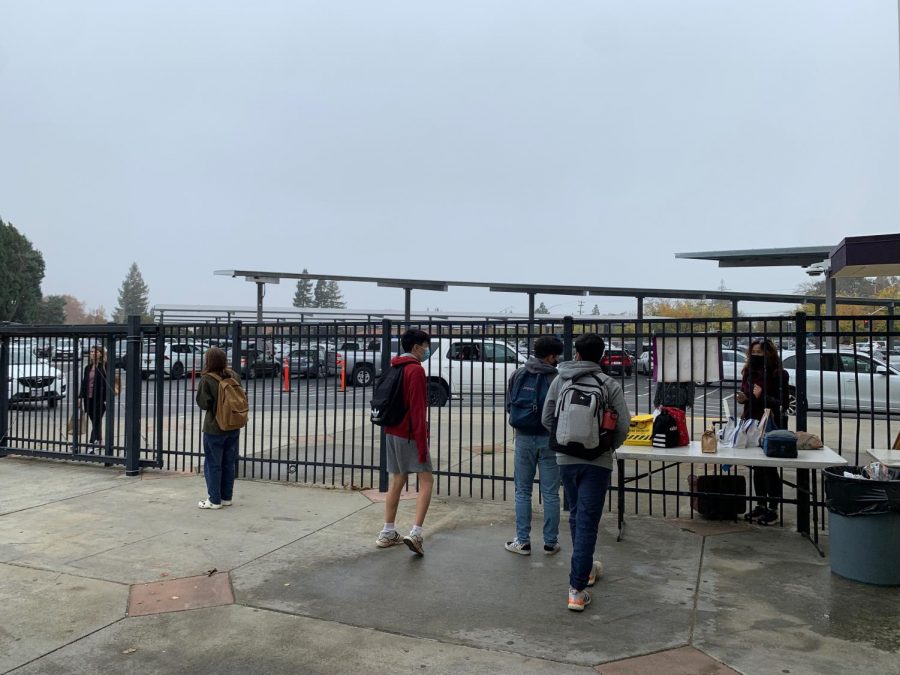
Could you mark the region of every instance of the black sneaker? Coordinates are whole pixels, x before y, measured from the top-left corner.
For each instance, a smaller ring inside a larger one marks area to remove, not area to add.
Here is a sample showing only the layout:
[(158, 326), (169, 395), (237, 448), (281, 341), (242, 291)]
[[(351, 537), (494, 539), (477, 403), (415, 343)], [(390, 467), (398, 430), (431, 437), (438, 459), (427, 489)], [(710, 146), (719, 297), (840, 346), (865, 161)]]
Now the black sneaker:
[(768, 511), (763, 505), (757, 505), (753, 510), (744, 515), (746, 521), (752, 521), (761, 517)]
[(765, 509), (765, 513), (758, 518), (757, 522), (762, 525), (767, 525), (774, 522), (778, 520), (778, 516), (776, 511), (769, 509)]

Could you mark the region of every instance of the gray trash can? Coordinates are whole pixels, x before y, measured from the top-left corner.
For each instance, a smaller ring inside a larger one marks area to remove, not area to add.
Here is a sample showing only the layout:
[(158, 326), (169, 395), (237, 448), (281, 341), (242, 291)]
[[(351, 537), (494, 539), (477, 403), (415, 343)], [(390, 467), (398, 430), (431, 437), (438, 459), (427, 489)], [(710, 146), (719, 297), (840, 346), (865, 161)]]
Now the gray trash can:
[(826, 503), (829, 513), (830, 556), (832, 572), (846, 578), (870, 584), (890, 586), (900, 585), (900, 471), (890, 470), (890, 480), (881, 481), (847, 478), (843, 475), (845, 471), (855, 474), (861, 474), (861, 467), (831, 467), (824, 470)]

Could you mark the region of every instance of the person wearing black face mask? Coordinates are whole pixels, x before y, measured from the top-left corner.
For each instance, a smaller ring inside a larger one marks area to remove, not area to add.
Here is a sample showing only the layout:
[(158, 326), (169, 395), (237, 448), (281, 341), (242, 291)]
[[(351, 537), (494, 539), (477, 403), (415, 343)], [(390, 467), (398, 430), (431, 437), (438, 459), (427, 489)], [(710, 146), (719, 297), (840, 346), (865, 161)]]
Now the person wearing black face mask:
[[(747, 355), (747, 361), (743, 369), (740, 391), (736, 395), (736, 401), (744, 405), (742, 419), (761, 419), (766, 408), (770, 409), (771, 418), (778, 428), (786, 428), (786, 416), (789, 400), (789, 377), (783, 368), (775, 345), (769, 340), (758, 339), (751, 342)], [(753, 472), (754, 490), (758, 499), (758, 505), (744, 517), (748, 520), (766, 525), (777, 520), (778, 499), (782, 497), (782, 482), (776, 467), (754, 467)]]

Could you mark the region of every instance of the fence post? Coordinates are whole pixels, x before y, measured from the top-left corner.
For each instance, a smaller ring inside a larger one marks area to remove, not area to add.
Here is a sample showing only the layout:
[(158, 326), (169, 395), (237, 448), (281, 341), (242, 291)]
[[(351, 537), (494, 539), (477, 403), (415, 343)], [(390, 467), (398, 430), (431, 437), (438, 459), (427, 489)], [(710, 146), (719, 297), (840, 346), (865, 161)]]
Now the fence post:
[(564, 354), (564, 360), (568, 361), (573, 358), (573, 316), (565, 316), (563, 319), (563, 332)]
[(807, 337), (807, 319), (806, 312), (796, 312), (795, 327), (795, 345), (796, 367), (795, 372), (796, 380), (794, 384), (796, 404), (796, 431), (803, 431), (807, 430), (807, 349), (806, 343)]
[(10, 358), (9, 345), (10, 340), (9, 336), (2, 336), (0, 339), (0, 457), (4, 456), (2, 449), (6, 444), (6, 439), (8, 431), (8, 400), (9, 384), (8, 380), (9, 372), (9, 362)]
[(127, 317), (126, 377), (127, 384), (125, 406), (125, 476), (138, 476), (140, 472), (140, 409), (142, 388), (141, 367), (141, 317), (135, 315)]
[[(391, 340), (392, 324), (389, 319), (382, 319), (382, 326), (381, 355), (381, 372), (384, 373), (390, 367), (391, 355)], [(389, 480), (386, 464), (386, 435), (383, 427), (380, 427), (379, 473), (379, 492), (387, 492)]]
[(241, 364), (242, 352), (241, 345), (242, 323), (240, 320), (235, 320), (232, 325), (231, 330), (231, 339), (232, 350), (231, 369), (241, 376)]
[[(104, 348), (106, 352), (107, 386), (107, 400), (106, 404), (107, 408), (107, 414), (104, 421), (105, 425), (104, 433), (105, 437), (105, 447), (104, 454), (108, 456), (113, 454), (113, 449), (115, 432), (114, 425), (115, 421), (116, 399), (119, 393), (115, 391), (115, 383), (118, 376), (116, 364), (116, 357), (115, 336), (111, 334), (106, 337)], [(111, 464), (104, 464), (104, 466), (111, 466)]]

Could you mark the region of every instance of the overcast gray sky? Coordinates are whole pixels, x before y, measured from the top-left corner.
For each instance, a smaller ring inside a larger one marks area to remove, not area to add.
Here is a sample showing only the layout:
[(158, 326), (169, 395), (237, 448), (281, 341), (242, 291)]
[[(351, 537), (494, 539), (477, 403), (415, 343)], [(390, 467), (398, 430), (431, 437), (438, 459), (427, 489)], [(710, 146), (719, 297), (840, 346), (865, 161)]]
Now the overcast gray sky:
[[(900, 231), (900, 110), (897, 0), (699, 0), (374, 2), (37, 0), (0, 0), (0, 216), (18, 226), (45, 255), (44, 294), (68, 293), (111, 310), (131, 260), (139, 263), (155, 304), (254, 304), (254, 286), (211, 274), (221, 268), (539, 283), (695, 288), (789, 292), (808, 278), (798, 269), (722, 270), (713, 263), (675, 260), (674, 252), (756, 247), (835, 244), (847, 236)], [(523, 297), (458, 290), (414, 295), (414, 308), (526, 311)], [(402, 292), (346, 283), (342, 288), (352, 308), (401, 307)], [(269, 289), (267, 303), (289, 306), (294, 284)], [(576, 298), (538, 297), (559, 312), (577, 311)], [(588, 298), (606, 312), (629, 310), (631, 301)]]

